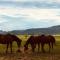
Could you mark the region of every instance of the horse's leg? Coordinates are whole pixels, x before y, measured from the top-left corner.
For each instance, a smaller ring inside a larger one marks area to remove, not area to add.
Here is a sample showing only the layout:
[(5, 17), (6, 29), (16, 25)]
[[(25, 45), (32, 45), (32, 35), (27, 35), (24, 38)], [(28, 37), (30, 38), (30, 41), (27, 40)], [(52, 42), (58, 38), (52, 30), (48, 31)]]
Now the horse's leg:
[(38, 43), (38, 53), (40, 50), (40, 43)]
[(7, 44), (6, 54), (7, 52), (8, 54), (8, 48), (9, 44)]
[(12, 52), (12, 41), (10, 44), (11, 54)]
[(36, 45), (31, 45), (32, 49), (32, 52), (36, 51), (35, 50)]
[(51, 43), (52, 47), (52, 51), (53, 49), (53, 43)]
[(51, 46), (50, 42), (49, 45), (49, 51), (50, 53)]
[(34, 50), (36, 49), (32, 47), (32, 52), (36, 51)]
[(45, 52), (44, 48), (44, 44), (41, 44), (42, 53), (43, 52)]

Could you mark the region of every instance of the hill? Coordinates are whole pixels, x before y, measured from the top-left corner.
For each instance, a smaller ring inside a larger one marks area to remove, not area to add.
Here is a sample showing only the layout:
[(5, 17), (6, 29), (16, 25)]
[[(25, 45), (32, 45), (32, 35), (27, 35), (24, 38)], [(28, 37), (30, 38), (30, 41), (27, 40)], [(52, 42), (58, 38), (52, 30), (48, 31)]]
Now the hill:
[(46, 28), (35, 28), (24, 30), (16, 30), (10, 31), (10, 33), (17, 34), (60, 34), (60, 25), (56, 25), (58, 26), (54, 26)]

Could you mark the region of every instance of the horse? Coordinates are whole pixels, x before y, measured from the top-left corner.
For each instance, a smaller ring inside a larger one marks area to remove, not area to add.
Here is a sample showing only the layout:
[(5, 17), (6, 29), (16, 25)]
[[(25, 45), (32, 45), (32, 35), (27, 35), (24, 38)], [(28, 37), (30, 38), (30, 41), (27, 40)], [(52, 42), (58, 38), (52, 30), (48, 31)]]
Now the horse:
[(41, 36), (31, 36), (26, 42), (24, 46), (24, 51), (28, 50), (28, 44), (30, 44), (32, 48), (33, 53), (36, 47), (36, 44), (38, 44), (38, 53), (40, 49), (40, 43), (41, 45), (42, 52), (45, 52), (44, 47), (45, 44), (48, 44), (49, 46), (49, 53), (50, 51), (51, 46), (53, 50), (53, 44), (55, 44), (55, 38), (54, 37), (50, 35), (46, 36), (42, 34)]
[(24, 46), (24, 51), (28, 50), (28, 44), (30, 44), (32, 48), (32, 52), (34, 52), (37, 44), (38, 44), (38, 51), (39, 53), (40, 43), (39, 36), (30, 36), (30, 37), (26, 42)]
[(49, 46), (49, 53), (51, 48), (51, 46), (53, 50), (53, 46), (55, 43), (55, 39), (52, 35), (44, 36), (46, 35), (42, 35), (40, 36), (41, 48), (43, 52), (45, 52), (44, 47), (45, 44), (48, 44)]
[(21, 45), (21, 41), (23, 40), (20, 39), (15, 35), (7, 33), (8, 34), (0, 34), (0, 44), (6, 44), (7, 45), (6, 54), (8, 52), (8, 48), (10, 44), (11, 54), (12, 52), (12, 44), (15, 40), (17, 43), (17, 45), (19, 49)]
[(56, 41), (54, 37), (55, 36), (49, 35), (47, 37), (49, 41), (50, 39), (50, 44), (53, 51), (53, 45), (56, 45)]

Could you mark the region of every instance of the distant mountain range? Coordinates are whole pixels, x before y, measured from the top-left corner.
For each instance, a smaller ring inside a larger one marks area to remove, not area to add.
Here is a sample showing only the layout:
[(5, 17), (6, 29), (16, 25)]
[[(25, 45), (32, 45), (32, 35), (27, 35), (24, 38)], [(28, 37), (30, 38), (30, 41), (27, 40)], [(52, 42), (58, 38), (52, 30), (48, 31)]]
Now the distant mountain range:
[(58, 26), (54, 26), (46, 28), (35, 28), (24, 30), (17, 30), (9, 31), (9, 33), (16, 34), (29, 34), (27, 35), (33, 34), (31, 35), (36, 34), (51, 34), (55, 35), (56, 34), (60, 34), (60, 25), (56, 25)]
[(9, 33), (17, 35), (18, 34), (23, 34), (21, 35), (25, 34), (32, 35), (37, 34), (41, 35), (39, 34), (51, 34), (55, 35), (56, 34), (60, 34), (60, 25), (56, 25), (58, 26), (54, 26), (46, 28), (34, 28), (23, 30), (18, 30), (8, 31), (8, 32), (0, 30), (0, 34), (4, 34)]

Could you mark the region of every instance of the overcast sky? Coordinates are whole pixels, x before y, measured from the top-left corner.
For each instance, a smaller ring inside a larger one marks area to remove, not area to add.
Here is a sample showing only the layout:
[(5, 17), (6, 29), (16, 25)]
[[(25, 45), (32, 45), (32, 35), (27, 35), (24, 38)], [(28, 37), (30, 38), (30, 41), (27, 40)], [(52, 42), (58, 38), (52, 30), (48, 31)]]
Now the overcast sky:
[(7, 31), (15, 30), (19, 30), (33, 28), (43, 28), (52, 26), (56, 25), (60, 25), (60, 0), (0, 0), (0, 30)]

